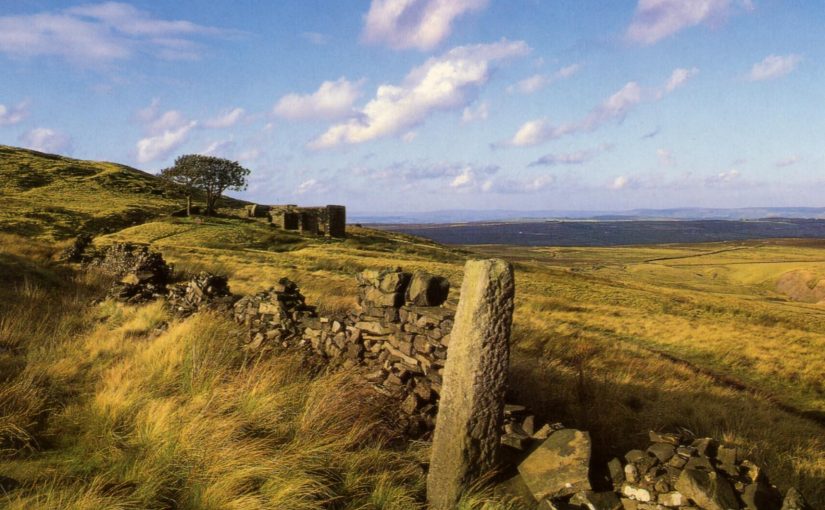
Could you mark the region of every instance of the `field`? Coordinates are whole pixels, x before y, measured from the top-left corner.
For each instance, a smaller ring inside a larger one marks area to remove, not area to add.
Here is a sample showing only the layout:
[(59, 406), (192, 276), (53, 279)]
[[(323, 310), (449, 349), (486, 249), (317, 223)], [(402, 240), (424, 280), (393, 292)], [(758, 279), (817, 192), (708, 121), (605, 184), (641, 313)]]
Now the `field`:
[[(330, 311), (354, 307), (355, 273), (365, 268), (400, 266), (444, 275), (459, 289), (464, 259), (499, 255), (516, 263), (517, 292), (509, 400), (530, 405), (542, 419), (592, 431), (598, 462), (646, 443), (648, 429), (668, 430), (680, 427), (736, 443), (747, 457), (764, 466), (781, 490), (797, 485), (816, 508), (825, 506), (825, 313), (824, 305), (791, 300), (776, 287), (793, 270), (805, 275), (802, 287), (816, 288), (825, 271), (825, 241), (783, 240), (590, 248), (488, 246), (448, 247), (406, 235), (349, 226), (347, 240), (327, 240), (274, 231), (265, 225), (236, 218), (161, 218), (96, 237), (96, 246), (122, 240), (150, 243), (183, 273), (205, 269), (227, 274), (234, 293), (262, 291), (283, 275), (297, 281), (308, 300)], [(89, 304), (107, 283), (54, 262), (57, 245), (46, 234), (39, 242), (5, 234), (0, 249), (0, 474), (22, 482), (25, 488), (0, 496), (0, 504), (13, 508), (421, 508), (426, 443), (401, 443), (378, 402), (355, 381), (297, 364), (296, 358), (246, 359), (236, 347), (237, 328), (220, 317), (206, 315), (171, 321), (167, 329), (156, 328), (170, 319), (158, 304), (133, 307), (108, 302)], [(464, 508), (507, 508), (482, 493), (465, 502)]]

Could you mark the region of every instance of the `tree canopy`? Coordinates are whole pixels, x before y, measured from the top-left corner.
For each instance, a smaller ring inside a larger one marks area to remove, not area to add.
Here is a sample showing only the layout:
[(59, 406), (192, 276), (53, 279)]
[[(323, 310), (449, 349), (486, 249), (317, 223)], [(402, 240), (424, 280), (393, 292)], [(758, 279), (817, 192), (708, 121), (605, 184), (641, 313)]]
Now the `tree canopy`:
[(179, 156), (172, 167), (162, 170), (160, 176), (167, 181), (184, 188), (187, 195), (187, 215), (190, 211), (192, 195), (199, 190), (204, 194), (206, 201), (206, 215), (213, 214), (218, 200), (225, 191), (230, 190), (241, 191), (247, 188), (247, 180), (250, 170), (243, 167), (237, 162), (217, 157), (191, 154)]

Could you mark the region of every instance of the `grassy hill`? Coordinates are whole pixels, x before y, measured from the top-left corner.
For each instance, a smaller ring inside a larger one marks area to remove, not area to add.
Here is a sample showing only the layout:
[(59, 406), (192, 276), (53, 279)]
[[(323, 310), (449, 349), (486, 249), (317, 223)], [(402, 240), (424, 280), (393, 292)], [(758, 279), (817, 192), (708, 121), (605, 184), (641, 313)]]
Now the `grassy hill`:
[(0, 230), (30, 237), (60, 239), (74, 236), (81, 232), (99, 233), (120, 229), (181, 208), (181, 199), (175, 192), (164, 187), (157, 177), (136, 169), (115, 163), (86, 161), (24, 149), (0, 145)]
[[(238, 218), (157, 218), (97, 237), (96, 245), (122, 240), (150, 243), (180, 270), (208, 270), (227, 274), (234, 293), (257, 292), (285, 275), (298, 282), (307, 298), (325, 311), (354, 308), (355, 274), (362, 269), (398, 266), (446, 275), (457, 290), (466, 257), (499, 255), (516, 263), (517, 296), (510, 377), (511, 400), (530, 405), (545, 420), (591, 430), (599, 459), (645, 445), (647, 431), (683, 427), (737, 444), (743, 455), (760, 463), (783, 490), (797, 484), (816, 507), (825, 507), (825, 308), (792, 299), (776, 289), (789, 272), (802, 271), (812, 283), (825, 276), (825, 242), (800, 240), (604, 248), (540, 248), (481, 246), (453, 249), (410, 236), (349, 226), (345, 241), (307, 237)], [(334, 508), (421, 509), (426, 444), (401, 445), (379, 411), (383, 404), (370, 401), (354, 380), (311, 372), (288, 357), (264, 361), (244, 358), (235, 347), (236, 326), (209, 314), (170, 322), (168, 330), (155, 331), (157, 325), (170, 319), (160, 306), (89, 305), (105, 283), (52, 262), (56, 245), (45, 241), (27, 242), (12, 234), (0, 238), (0, 472), (27, 486), (1, 502), (12, 508)], [(140, 205), (145, 193), (116, 192), (100, 200)], [(33, 216), (30, 228), (49, 238), (45, 222)], [(70, 196), (63, 205), (72, 211), (85, 207)], [(481, 508), (483, 496), (463, 508)], [(487, 501), (487, 510), (508, 507)], [(0, 219), (10, 214), (0, 203)]]

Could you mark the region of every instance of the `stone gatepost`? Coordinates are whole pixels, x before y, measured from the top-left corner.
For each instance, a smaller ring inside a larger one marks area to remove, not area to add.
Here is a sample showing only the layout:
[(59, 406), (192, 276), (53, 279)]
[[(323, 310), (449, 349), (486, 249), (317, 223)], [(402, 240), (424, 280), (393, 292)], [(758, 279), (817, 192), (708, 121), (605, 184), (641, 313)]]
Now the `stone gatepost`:
[(480, 476), (495, 468), (498, 455), (509, 359), (509, 342), (514, 302), (514, 280), (512, 266), (503, 260), (469, 260), (465, 266), (460, 297), (444, 370), (443, 385), (434, 435), (427, 484), (427, 498), (433, 510), (450, 510), (454, 508), (465, 488)]

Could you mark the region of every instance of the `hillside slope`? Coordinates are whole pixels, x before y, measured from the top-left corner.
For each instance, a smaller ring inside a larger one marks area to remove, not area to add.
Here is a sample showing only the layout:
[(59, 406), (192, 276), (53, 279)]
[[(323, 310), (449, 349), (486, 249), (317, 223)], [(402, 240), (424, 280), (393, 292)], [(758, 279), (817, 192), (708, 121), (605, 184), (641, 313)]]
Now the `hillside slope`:
[(85, 161), (8, 146), (0, 145), (0, 231), (32, 237), (59, 239), (70, 237), (82, 232), (98, 233), (114, 231), (172, 211), (181, 206), (181, 197), (173, 190), (167, 189), (156, 176), (124, 165), (106, 162)]

